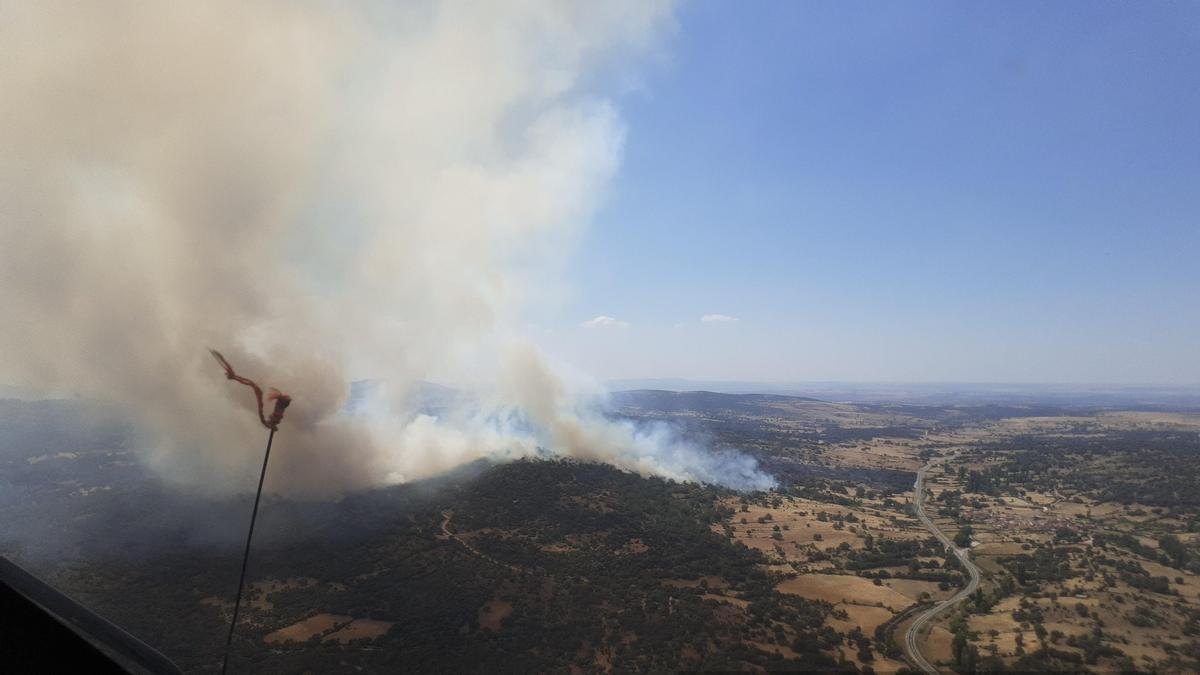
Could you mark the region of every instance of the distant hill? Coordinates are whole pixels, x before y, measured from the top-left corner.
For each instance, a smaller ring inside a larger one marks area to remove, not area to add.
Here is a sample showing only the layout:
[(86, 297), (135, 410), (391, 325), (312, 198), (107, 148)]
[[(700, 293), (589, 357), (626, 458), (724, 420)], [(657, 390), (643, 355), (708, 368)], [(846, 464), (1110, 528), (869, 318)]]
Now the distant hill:
[(815, 382), (706, 381), (677, 379), (628, 379), (608, 381), (608, 385), (612, 391), (653, 390), (680, 392), (704, 391), (728, 394), (764, 394), (816, 399), (824, 401), (867, 404), (882, 403), (933, 406), (1050, 406), (1085, 409), (1200, 410), (1200, 385), (1152, 385), (1041, 383), (991, 383)]
[(611, 402), (616, 406), (633, 406), (652, 409), (664, 412), (673, 412), (685, 410), (700, 411), (750, 409), (756, 409), (764, 403), (824, 402), (814, 398), (768, 394), (736, 394), (705, 391), (676, 391), (644, 389), (640, 390), (618, 391), (611, 394)]

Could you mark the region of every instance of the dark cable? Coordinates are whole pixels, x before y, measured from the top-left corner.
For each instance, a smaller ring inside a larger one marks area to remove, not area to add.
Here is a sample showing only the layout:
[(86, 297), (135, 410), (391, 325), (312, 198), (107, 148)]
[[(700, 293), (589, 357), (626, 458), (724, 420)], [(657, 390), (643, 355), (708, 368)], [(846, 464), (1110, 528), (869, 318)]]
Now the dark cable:
[(251, 518), (244, 553), (236, 598), (231, 623), (228, 634), (221, 670), (222, 675), (226, 674), (231, 643), (237, 621), (244, 584), (253, 533), (273, 439), (276, 430), (271, 427), (268, 439), (261, 473)]

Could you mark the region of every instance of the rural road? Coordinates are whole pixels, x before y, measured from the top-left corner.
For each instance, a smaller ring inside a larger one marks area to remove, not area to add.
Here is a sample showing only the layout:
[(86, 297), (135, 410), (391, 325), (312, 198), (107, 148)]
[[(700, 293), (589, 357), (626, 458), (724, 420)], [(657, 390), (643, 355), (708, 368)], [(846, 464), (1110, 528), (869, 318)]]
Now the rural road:
[(919, 650), (917, 639), (920, 631), (936, 617), (960, 602), (976, 590), (980, 582), (980, 571), (970, 559), (970, 550), (965, 548), (956, 548), (950, 538), (935, 525), (925, 512), (923, 507), (925, 474), (933, 465), (927, 464), (918, 471), (914, 489), (913, 503), (917, 517), (948, 549), (953, 551), (968, 573), (970, 578), (969, 583), (952, 597), (937, 604), (917, 617), (907, 630), (905, 637), (905, 644), (912, 659), (920, 669), (931, 675), (935, 675), (939, 672), (937, 668), (926, 660)]
[(441, 511), (443, 518), (440, 528), (443, 537), (454, 541), (458, 543), (475, 556), (481, 559), (501, 567), (505, 567), (517, 573), (523, 573), (525, 570), (515, 565), (502, 562), (491, 556), (478, 550), (476, 547), (450, 530), (449, 526), (453, 515), (453, 511)]

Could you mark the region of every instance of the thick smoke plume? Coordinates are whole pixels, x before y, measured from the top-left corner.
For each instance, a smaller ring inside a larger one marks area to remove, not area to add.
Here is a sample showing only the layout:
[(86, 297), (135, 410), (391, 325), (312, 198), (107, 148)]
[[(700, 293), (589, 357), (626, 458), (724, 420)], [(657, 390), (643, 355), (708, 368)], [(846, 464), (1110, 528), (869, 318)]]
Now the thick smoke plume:
[[(0, 382), (117, 401), (136, 413), (147, 433), (145, 460), (168, 478), (216, 489), (243, 489), (252, 480), (260, 431), (245, 388), (229, 386), (205, 349), (218, 346), (246, 374), (294, 394), (272, 477), (274, 491), (316, 495), (430, 475), (474, 458), (550, 453), (609, 462), (631, 471), (761, 488), (771, 483), (745, 456), (702, 452), (659, 432), (608, 421), (518, 336), (523, 307), (552, 299), (553, 280), (619, 162), (623, 129), (611, 103), (586, 93), (652, 47), (671, 23), (669, 4), (642, 0), (623, 2), (115, 2), (9, 2), (0, 10)], [(435, 417), (415, 413), (414, 392), (422, 380), (468, 382), (484, 394), (478, 404)], [(345, 413), (349, 381), (368, 376), (385, 384), (371, 414)]]

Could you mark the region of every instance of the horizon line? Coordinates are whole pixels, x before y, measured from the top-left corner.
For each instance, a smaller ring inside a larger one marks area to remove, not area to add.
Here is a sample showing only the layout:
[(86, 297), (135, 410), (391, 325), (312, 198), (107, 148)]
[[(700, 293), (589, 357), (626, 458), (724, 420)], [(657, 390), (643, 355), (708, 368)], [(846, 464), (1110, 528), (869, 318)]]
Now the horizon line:
[(679, 377), (620, 377), (600, 380), (606, 384), (636, 382), (676, 382), (683, 383), (772, 386), (827, 385), (850, 385), (859, 386), (874, 385), (897, 386), (998, 386), (1014, 387), (1027, 386), (1088, 387), (1170, 388), (1175, 389), (1200, 389), (1200, 382), (1190, 383), (1149, 382), (1021, 381), (953, 380), (780, 380), (724, 379)]

